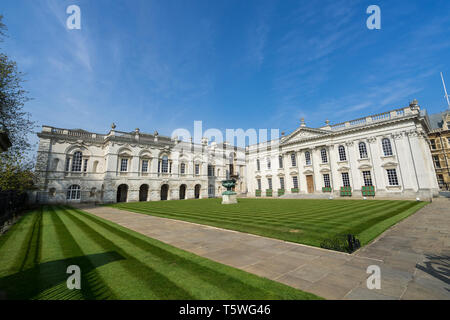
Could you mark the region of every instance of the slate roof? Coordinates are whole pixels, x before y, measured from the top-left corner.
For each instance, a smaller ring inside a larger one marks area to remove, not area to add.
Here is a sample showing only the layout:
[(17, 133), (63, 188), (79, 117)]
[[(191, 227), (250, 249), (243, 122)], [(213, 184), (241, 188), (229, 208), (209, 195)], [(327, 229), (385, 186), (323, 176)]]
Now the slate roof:
[(431, 128), (431, 130), (440, 129), (442, 129), (444, 120), (449, 112), (450, 111), (446, 111), (438, 113), (432, 114), (431, 114), (428, 116)]

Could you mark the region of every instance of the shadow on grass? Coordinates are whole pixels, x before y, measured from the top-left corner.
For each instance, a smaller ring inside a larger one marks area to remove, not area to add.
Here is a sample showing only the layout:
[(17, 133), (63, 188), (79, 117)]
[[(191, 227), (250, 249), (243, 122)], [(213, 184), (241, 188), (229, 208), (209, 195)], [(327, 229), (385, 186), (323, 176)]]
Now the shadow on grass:
[[(23, 300), (32, 299), (37, 297), (40, 299), (108, 299), (110, 295), (109, 288), (106, 287), (101, 279), (94, 273), (90, 273), (96, 268), (108, 264), (112, 262), (125, 259), (122, 255), (114, 251), (107, 252), (52, 261), (38, 264), (33, 267), (5, 277), (0, 278), (0, 299)], [(66, 273), (67, 267), (71, 265), (76, 265), (80, 267), (81, 271), (81, 290), (69, 290), (66, 285), (67, 278), (71, 275)]]

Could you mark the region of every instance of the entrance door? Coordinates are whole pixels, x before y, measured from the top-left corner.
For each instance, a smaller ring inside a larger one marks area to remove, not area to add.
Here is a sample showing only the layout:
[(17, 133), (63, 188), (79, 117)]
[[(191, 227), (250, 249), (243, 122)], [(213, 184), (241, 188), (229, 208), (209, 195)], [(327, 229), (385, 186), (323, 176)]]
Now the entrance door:
[(313, 193), (314, 191), (314, 186), (313, 177), (312, 175), (308, 175), (306, 176), (307, 188), (307, 192), (309, 193)]
[(180, 187), (179, 194), (179, 198), (182, 199), (180, 200), (185, 199), (186, 191), (186, 185), (184, 184), (183, 183)]
[(161, 190), (161, 200), (167, 200), (168, 198), (168, 194), (169, 186), (167, 184), (163, 184), (165, 185), (162, 185)]
[(128, 187), (126, 184), (122, 184), (118, 187), (117, 192), (117, 202), (125, 202), (127, 201), (127, 197)]
[(143, 184), (142, 186), (141, 184), (139, 195), (139, 201), (147, 201), (148, 195), (149, 186), (147, 184)]
[(200, 190), (201, 186), (198, 184), (196, 185), (195, 186), (194, 193), (195, 199), (199, 199), (200, 195)]

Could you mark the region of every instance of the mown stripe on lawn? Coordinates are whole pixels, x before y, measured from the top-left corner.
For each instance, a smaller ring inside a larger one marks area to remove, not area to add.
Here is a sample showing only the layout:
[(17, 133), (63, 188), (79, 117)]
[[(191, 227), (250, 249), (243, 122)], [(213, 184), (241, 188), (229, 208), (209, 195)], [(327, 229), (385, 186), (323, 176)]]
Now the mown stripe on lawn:
[[(151, 243), (136, 236), (131, 236), (129, 232), (123, 231), (121, 226), (117, 226), (79, 210), (74, 209), (79, 215), (88, 220), (90, 225), (96, 224), (100, 225), (106, 230), (128, 242), (135, 248), (152, 255), (156, 259), (162, 261), (166, 261), (179, 267), (186, 276), (176, 274), (166, 267), (166, 274), (173, 276), (176, 282), (183, 286), (190, 287), (190, 291), (196, 292), (195, 298), (212, 298), (207, 296), (207, 292), (215, 292), (215, 299), (228, 298), (276, 299), (280, 297), (272, 290), (280, 284), (273, 282), (263, 290), (260, 288), (261, 284), (261, 278), (251, 275), (239, 270), (233, 269), (183, 251), (166, 245), (156, 240), (151, 239)], [(243, 282), (240, 278), (244, 275), (252, 280)], [(230, 276), (230, 273), (237, 273), (237, 276)], [(286, 293), (287, 299), (293, 293)], [(240, 292), (241, 296), (236, 297), (236, 292)], [(229, 268), (226, 272), (221, 271), (225, 268)]]
[[(154, 292), (156, 296), (162, 299), (173, 297), (181, 299), (192, 299), (194, 298), (186, 291), (170, 281), (165, 275), (155, 271), (155, 270), (129, 254), (120, 247), (97, 231), (92, 226), (81, 220), (79, 216), (74, 214), (71, 210), (63, 208), (64, 211), (74, 224), (78, 226), (85, 234), (88, 237), (106, 250), (113, 250), (128, 260), (127, 263), (123, 263), (122, 266), (127, 270), (127, 275), (135, 278), (140, 281), (145, 282), (149, 289)], [(99, 222), (93, 222), (98, 225), (99, 225)], [(166, 296), (169, 292), (171, 296)]]
[(339, 234), (345, 234), (350, 233), (358, 235), (380, 223), (387, 219), (393, 219), (404, 211), (415, 210), (419, 208), (416, 202), (401, 200), (313, 200), (253, 199), (239, 199), (238, 205), (228, 206), (222, 206), (219, 199), (204, 199), (202, 200), (188, 200), (161, 202), (120, 203), (112, 206), (125, 210), (156, 216), (215, 226), (221, 228), (235, 230), (295, 242), (317, 246), (325, 239), (334, 237)]

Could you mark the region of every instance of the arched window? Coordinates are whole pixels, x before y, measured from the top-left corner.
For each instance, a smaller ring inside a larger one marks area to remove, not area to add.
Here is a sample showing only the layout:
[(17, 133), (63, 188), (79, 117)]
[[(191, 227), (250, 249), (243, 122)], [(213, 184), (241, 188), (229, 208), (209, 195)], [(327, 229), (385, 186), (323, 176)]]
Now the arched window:
[(382, 145), (384, 156), (389, 156), (393, 155), (391, 144), (389, 139), (387, 138), (383, 138), (382, 141)]
[(280, 155), (279, 158), (279, 167), (280, 169), (283, 168), (283, 156)]
[(185, 163), (181, 163), (180, 168), (180, 174), (185, 174), (186, 168), (186, 167)]
[(73, 154), (72, 167), (72, 171), (77, 172), (81, 172), (82, 162), (82, 153), (79, 151), (78, 151)]
[(339, 156), (340, 161), (344, 161), (348, 160), (346, 158), (346, 154), (344, 146), (340, 145), (338, 148)]
[(306, 151), (305, 154), (305, 159), (306, 165), (311, 165), (311, 156), (309, 151)]
[(326, 163), (328, 162), (326, 149), (321, 149), (321, 155), (322, 163)]
[(296, 165), (296, 158), (295, 153), (291, 153), (291, 161), (292, 167), (295, 167)]
[(67, 193), (67, 200), (76, 200), (80, 199), (81, 195), (80, 185), (72, 185), (68, 188)]
[(359, 144), (359, 148), (360, 158), (363, 159), (368, 158), (367, 150), (366, 145), (364, 142), (360, 142)]
[(167, 156), (163, 156), (162, 159), (161, 166), (161, 170), (162, 168), (161, 172), (166, 173), (168, 172), (168, 158)]
[(271, 169), (271, 160), (268, 156), (267, 161), (267, 169)]

